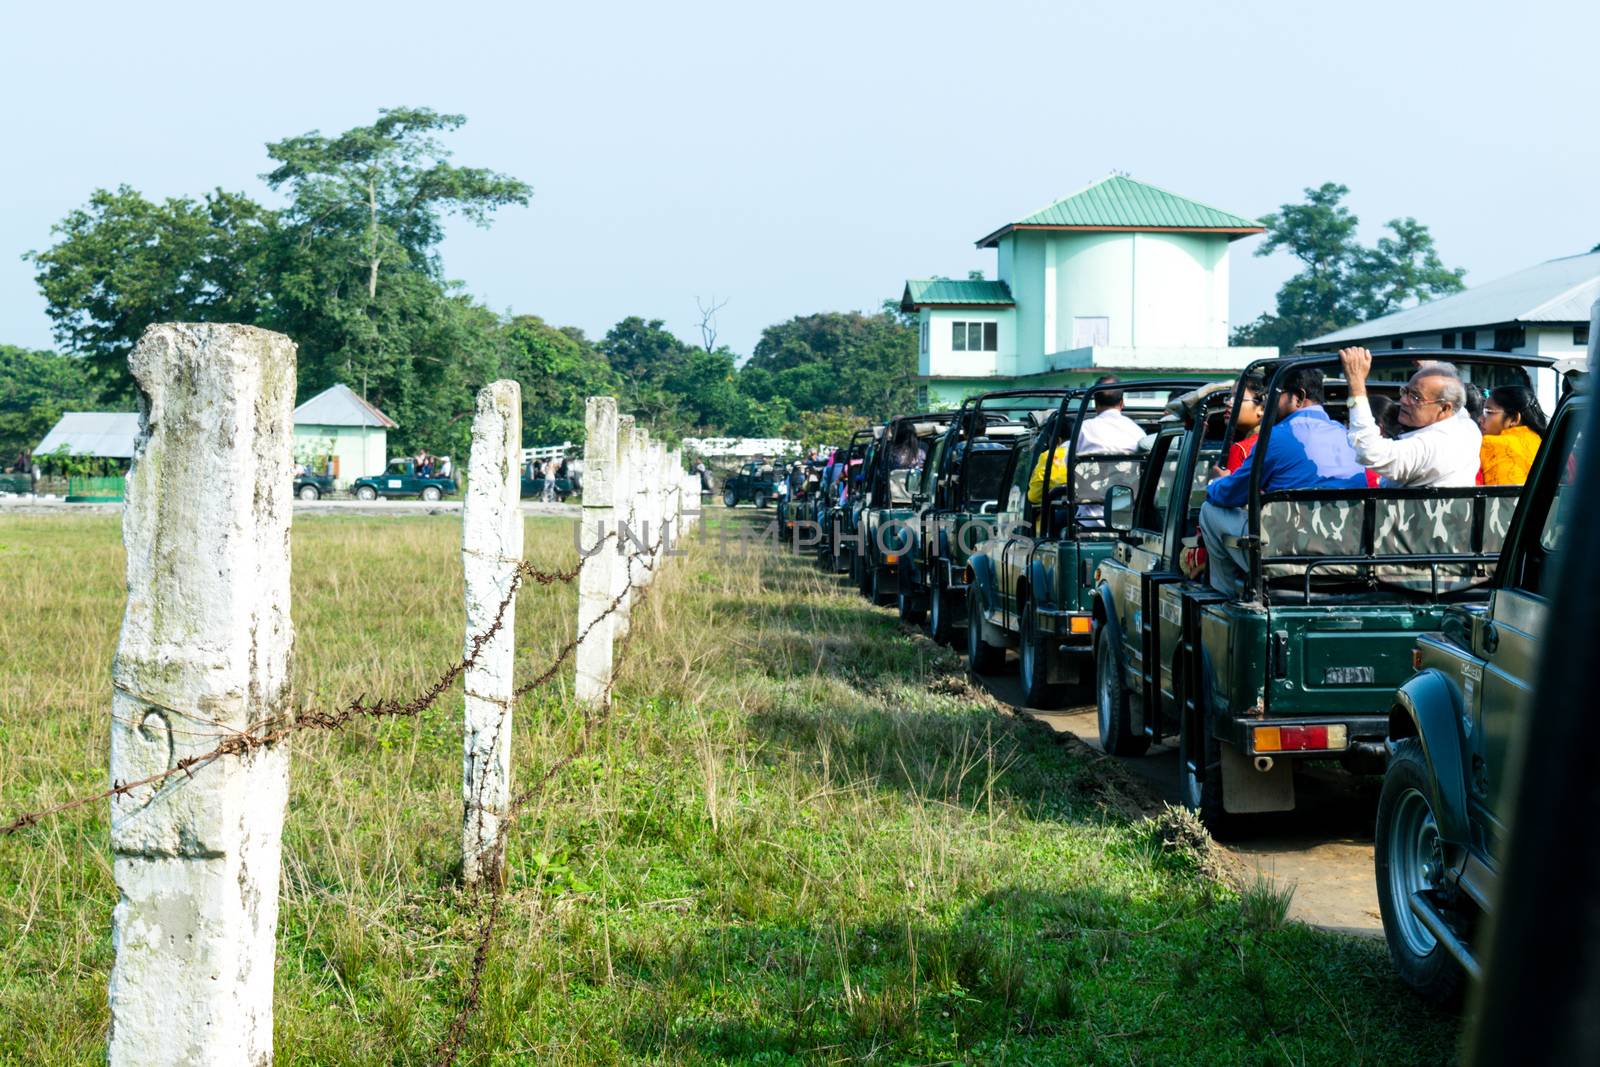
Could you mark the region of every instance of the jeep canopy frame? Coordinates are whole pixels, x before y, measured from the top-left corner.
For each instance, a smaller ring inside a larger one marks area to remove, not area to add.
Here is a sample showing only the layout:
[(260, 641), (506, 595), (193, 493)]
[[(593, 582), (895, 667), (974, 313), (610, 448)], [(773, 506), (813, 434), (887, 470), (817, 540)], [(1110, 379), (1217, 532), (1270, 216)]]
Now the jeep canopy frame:
[[(1054, 418), (1050, 423), (1050, 435), (1042, 454), (1049, 458), (1060, 445), (1062, 428), (1068, 421), (1070, 404), (1077, 401), (1077, 412), (1068, 446), (1066, 466), (1067, 480), (1064, 486), (1058, 484), (1055, 489), (1065, 488), (1066, 492), (1062, 504), (1075, 505), (1073, 476), (1078, 462), (1078, 440), (1093, 398), (1100, 394), (1114, 391), (1133, 392), (1191, 390), (1204, 386), (1213, 379), (1186, 376), (1179, 377), (1136, 379), (1111, 383), (1098, 383), (1073, 389), (1063, 398)], [(1056, 535), (1051, 497), (1053, 465), (1047, 458), (1039, 506), (1042, 521), (1038, 538), (1047, 539)], [(1070, 508), (1065, 531), (1075, 534), (1089, 530), (1098, 533), (1113, 533), (1108, 527), (1082, 527), (1075, 508)], [(1090, 453), (1096, 460), (1118, 455), (1110, 453)], [(1166, 409), (1164, 400), (1161, 411), (1164, 418)]]
[[(1350, 566), (1369, 569), (1384, 566), (1428, 566), (1432, 599), (1438, 600), (1439, 566), (1494, 565), (1499, 552), (1483, 552), (1482, 501), (1505, 493), (1485, 492), (1498, 487), (1479, 486), (1465, 491), (1426, 487), (1396, 487), (1262, 491), (1262, 463), (1252, 461), (1248, 489), (1246, 533), (1235, 543), (1250, 556), (1242, 597), (1246, 601), (1267, 602), (1269, 592), (1264, 567), (1277, 564), (1306, 566), (1304, 595), (1309, 602), (1312, 572), (1319, 566)], [(1291, 555), (1266, 557), (1262, 555), (1261, 512), (1263, 503), (1281, 499), (1361, 501), (1362, 513), (1361, 554), (1334, 556)], [(1399, 554), (1375, 552), (1374, 538), (1378, 500), (1436, 500), (1472, 497), (1473, 513), (1468, 552)], [(1223, 454), (1235, 439), (1244, 382), (1253, 374), (1266, 380), (1261, 401), (1264, 416), (1252, 457), (1265, 455), (1274, 428), (1278, 425), (1277, 402), (1288, 374), (1301, 369), (1343, 368), (1337, 352), (1255, 360), (1237, 377), (1231, 403), (1232, 414), (1223, 437)], [(1528, 368), (1550, 368), (1556, 361), (1550, 356), (1470, 350), (1408, 349), (1371, 353), (1373, 369), (1441, 361), (1456, 366), (1512, 367), (1521, 370), (1529, 386)], [(1372, 383), (1381, 389), (1402, 384), (1381, 379)], [(1344, 379), (1328, 377), (1324, 384), (1345, 385)], [(1205, 410), (1195, 415), (1203, 430)], [(1261, 372), (1273, 367), (1270, 378)]]

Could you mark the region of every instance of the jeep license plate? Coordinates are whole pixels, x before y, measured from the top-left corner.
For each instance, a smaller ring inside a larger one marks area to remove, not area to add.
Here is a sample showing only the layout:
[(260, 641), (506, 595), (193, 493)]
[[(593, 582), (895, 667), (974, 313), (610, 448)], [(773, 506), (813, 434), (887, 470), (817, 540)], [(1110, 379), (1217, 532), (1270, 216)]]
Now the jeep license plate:
[(1375, 668), (1371, 666), (1339, 666), (1325, 668), (1324, 683), (1330, 685), (1369, 685), (1375, 683)]

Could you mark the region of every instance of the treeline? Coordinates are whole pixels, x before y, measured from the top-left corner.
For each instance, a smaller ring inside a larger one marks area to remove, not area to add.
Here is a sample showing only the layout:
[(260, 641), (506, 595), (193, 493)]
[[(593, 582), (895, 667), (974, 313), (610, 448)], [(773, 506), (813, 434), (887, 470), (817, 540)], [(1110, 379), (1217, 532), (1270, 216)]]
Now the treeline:
[(39, 440), (63, 410), (132, 407), (126, 356), (147, 324), (163, 321), (247, 322), (287, 334), (299, 343), (299, 399), (342, 381), (397, 420), (390, 450), (464, 453), (476, 389), (496, 377), (513, 377), (523, 384), (525, 437), (530, 444), (581, 438), (584, 397), (614, 391), (661, 434), (785, 435), (817, 440), (839, 422), (881, 416), (910, 404), (915, 394), (916, 331), (888, 306), (878, 313), (834, 312), (805, 316), (769, 327), (743, 367), (727, 346), (686, 344), (656, 320), (626, 317), (598, 340), (532, 315), (498, 316), (445, 276), (438, 252), (446, 216), (459, 215), (486, 226), (497, 208), (527, 203), (533, 190), (515, 177), (452, 163), (441, 138), (466, 120), (425, 109), (385, 109), (374, 124), (327, 137), (315, 131), (265, 146), (274, 167), (262, 177), (287, 203), (276, 209), (220, 188), (202, 197), (152, 201), (129, 187), (99, 191), (54, 227), (52, 247), (30, 254), (62, 354), (0, 346), (0, 465)]

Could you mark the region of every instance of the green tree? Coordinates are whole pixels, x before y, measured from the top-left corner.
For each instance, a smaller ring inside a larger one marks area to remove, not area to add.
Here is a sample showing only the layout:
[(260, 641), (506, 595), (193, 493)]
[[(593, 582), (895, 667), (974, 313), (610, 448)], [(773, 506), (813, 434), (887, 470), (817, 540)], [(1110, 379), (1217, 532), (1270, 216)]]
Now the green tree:
[(504, 328), (502, 374), (520, 381), (522, 389), (524, 443), (535, 446), (582, 440), (585, 430), (585, 403), (588, 396), (610, 394), (616, 387), (616, 377), (604, 358), (584, 337), (581, 330), (552, 328), (537, 316), (524, 315), (513, 318)]
[(126, 398), (131, 386), (126, 367), (127, 355), (147, 325), (165, 320), (261, 322), (271, 306), (271, 278), (277, 266), (277, 215), (240, 194), (217, 190), (200, 201), (177, 197), (155, 204), (125, 185), (114, 191), (96, 190), (88, 202), (51, 228), (56, 241), (48, 251), (29, 253), (59, 343), (85, 358), (110, 399)]
[(917, 367), (917, 330), (885, 312), (869, 316), (856, 312), (832, 312), (798, 317), (765, 329), (752, 355), (741, 371), (741, 387), (745, 394), (762, 401), (782, 395), (796, 411), (813, 411), (831, 407), (852, 407), (868, 417), (906, 410), (915, 402)]
[(843, 447), (848, 441), (852, 433), (868, 421), (849, 407), (829, 407), (818, 410), (798, 413), (784, 429), (783, 436), (800, 440), (802, 448), (823, 447)]
[(1265, 345), (1288, 351), (1304, 340), (1400, 309), (1413, 300), (1427, 299), (1461, 290), (1464, 270), (1443, 267), (1427, 227), (1410, 217), (1391, 220), (1374, 248), (1362, 248), (1355, 236), (1359, 220), (1341, 203), (1350, 190), (1344, 185), (1330, 182), (1306, 191), (1305, 203), (1282, 205), (1281, 210), (1262, 218), (1268, 235), (1256, 255), (1263, 256), (1284, 250), (1302, 263), (1301, 270), (1282, 285), (1277, 295), (1275, 310), (1233, 330), (1232, 344)]
[(89, 367), (83, 360), (72, 356), (0, 344), (0, 467), (9, 466), (23, 449), (33, 449), (67, 410), (96, 410), (99, 406)]

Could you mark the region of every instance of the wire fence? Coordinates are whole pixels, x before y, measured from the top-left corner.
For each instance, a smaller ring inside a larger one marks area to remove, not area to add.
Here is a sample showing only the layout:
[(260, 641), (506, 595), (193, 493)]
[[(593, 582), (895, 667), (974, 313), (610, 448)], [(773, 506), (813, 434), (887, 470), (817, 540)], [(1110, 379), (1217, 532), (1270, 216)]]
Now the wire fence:
[[(507, 594), (498, 606), (490, 625), (471, 639), (462, 658), (446, 667), (425, 690), (408, 698), (355, 698), (338, 707), (297, 709), (242, 730), (218, 729), (219, 742), (209, 750), (183, 757), (163, 771), (133, 781), (114, 781), (109, 788), (38, 809), (15, 814), (0, 824), (0, 839), (12, 838), (52, 817), (149, 787), (157, 787), (180, 774), (191, 778), (225, 757), (243, 757), (306, 731), (339, 731), (357, 722), (417, 717), (437, 704), (481, 657), (491, 640), (503, 627), (519, 592), (530, 582), (539, 586), (569, 585), (579, 578), (587, 562), (618, 533), (609, 531), (576, 565), (564, 570), (543, 570), (525, 559), (518, 560)], [(449, 1067), (457, 1061), (481, 1002), (482, 987), (510, 879), (500, 876), (471, 885), (469, 903), (479, 917), (471, 945), (472, 957), (454, 1017), (434, 1048), (434, 1064)], [(546, 767), (540, 775), (513, 797), (500, 818), (492, 849), (493, 869), (502, 870), (512, 830), (522, 812), (568, 767), (587, 752), (597, 729), (605, 724), (612, 708), (611, 691), (637, 633), (632, 627), (614, 645), (612, 670), (603, 699), (585, 702), (581, 729), (576, 743)], [(625, 553), (626, 580), (599, 614), (559, 648), (551, 662), (513, 689), (513, 702), (552, 682), (591, 630), (621, 610), (645, 603), (664, 548), (671, 548), (665, 524), (652, 541)]]

